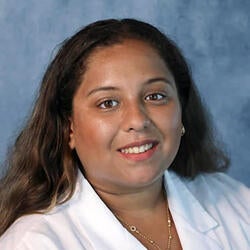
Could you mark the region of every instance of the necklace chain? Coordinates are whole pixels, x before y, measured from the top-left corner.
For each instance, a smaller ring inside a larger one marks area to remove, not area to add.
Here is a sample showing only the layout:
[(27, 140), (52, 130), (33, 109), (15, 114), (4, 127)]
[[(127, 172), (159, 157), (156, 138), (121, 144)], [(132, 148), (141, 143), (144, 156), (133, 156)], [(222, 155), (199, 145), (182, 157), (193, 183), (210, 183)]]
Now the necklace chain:
[[(133, 233), (135, 233), (137, 234), (148, 242), (154, 247), (159, 250), (162, 250), (158, 244), (152, 239), (146, 235), (144, 234), (140, 231), (138, 229), (135, 225), (130, 225), (128, 224), (117, 215), (116, 215), (119, 220), (125, 225), (126, 225), (129, 230)], [(169, 208), (167, 206), (167, 215), (168, 237), (167, 250), (170, 250), (171, 246), (171, 242), (173, 238), (171, 230), (172, 226), (172, 221), (171, 221)]]

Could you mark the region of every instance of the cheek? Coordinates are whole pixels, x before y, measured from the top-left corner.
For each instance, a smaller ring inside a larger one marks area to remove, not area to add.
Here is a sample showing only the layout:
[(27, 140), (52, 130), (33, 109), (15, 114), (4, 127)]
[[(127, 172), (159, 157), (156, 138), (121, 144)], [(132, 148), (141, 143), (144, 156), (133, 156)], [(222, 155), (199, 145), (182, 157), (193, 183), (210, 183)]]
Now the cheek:
[(173, 129), (177, 129), (178, 135), (182, 126), (182, 118), (181, 111), (178, 107), (175, 111), (172, 111), (170, 115), (172, 119), (169, 119), (169, 126)]
[(181, 138), (182, 118), (181, 114), (181, 110), (178, 106), (174, 106), (174, 108), (169, 110), (166, 113), (164, 118), (162, 118), (161, 127), (160, 129), (162, 134), (163, 140), (163, 150), (167, 156), (167, 160), (169, 160), (170, 158), (169, 164), (172, 162), (179, 148)]
[(114, 124), (105, 122), (105, 120), (94, 118), (90, 115), (86, 115), (84, 119), (78, 119), (75, 123), (75, 135), (76, 149), (83, 151), (88, 152), (91, 154), (98, 154), (98, 151), (103, 150), (108, 147), (109, 147), (112, 142), (112, 140), (114, 133)]
[(161, 111), (161, 112), (154, 115), (155, 119), (154, 120), (158, 125), (163, 133), (165, 134), (166, 132), (167, 134), (170, 132), (177, 132), (179, 135), (180, 130), (182, 126), (181, 110), (180, 106), (174, 103), (170, 104), (165, 110)]

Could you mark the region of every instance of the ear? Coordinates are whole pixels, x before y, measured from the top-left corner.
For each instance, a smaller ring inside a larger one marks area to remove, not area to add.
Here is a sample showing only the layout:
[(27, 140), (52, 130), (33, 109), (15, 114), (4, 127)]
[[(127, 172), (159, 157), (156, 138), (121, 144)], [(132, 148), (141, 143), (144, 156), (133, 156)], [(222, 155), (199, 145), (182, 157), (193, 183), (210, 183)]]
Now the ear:
[(72, 118), (70, 116), (69, 121), (69, 145), (72, 150), (75, 148), (75, 144), (74, 133), (74, 123)]

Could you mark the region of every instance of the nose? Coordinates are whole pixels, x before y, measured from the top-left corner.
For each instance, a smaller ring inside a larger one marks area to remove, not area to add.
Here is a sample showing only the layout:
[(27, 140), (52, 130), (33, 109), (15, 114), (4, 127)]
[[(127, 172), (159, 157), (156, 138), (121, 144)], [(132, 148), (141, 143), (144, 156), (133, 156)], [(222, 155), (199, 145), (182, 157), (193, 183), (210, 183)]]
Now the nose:
[(130, 105), (127, 105), (125, 111), (124, 110), (123, 124), (123, 128), (126, 132), (133, 131), (138, 132), (148, 128), (149, 127), (151, 122), (146, 109), (142, 104), (134, 104), (134, 103)]

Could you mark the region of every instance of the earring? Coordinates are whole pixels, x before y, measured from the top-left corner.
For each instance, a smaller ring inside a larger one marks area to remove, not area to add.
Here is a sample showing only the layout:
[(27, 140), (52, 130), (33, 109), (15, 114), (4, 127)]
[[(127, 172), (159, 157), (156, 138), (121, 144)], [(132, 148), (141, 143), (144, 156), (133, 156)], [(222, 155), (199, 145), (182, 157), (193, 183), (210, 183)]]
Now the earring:
[(182, 137), (185, 133), (185, 127), (183, 125), (181, 131), (181, 135)]

